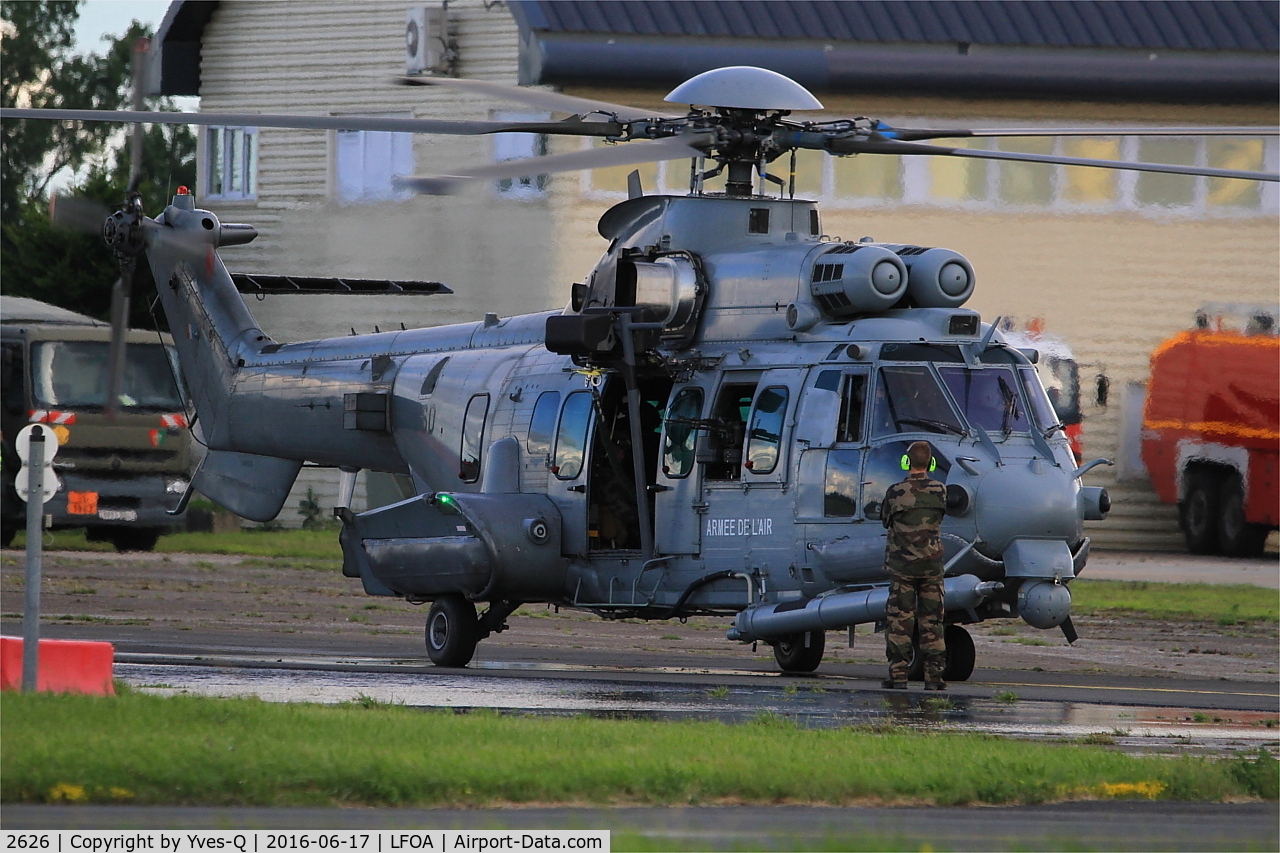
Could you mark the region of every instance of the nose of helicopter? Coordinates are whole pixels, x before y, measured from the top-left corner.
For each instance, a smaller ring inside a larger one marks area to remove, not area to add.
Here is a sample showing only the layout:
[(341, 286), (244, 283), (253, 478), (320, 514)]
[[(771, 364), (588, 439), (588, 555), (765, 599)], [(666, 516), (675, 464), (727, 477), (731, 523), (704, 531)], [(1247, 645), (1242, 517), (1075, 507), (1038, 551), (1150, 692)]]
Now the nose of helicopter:
[(1070, 544), (1080, 540), (1082, 528), (1076, 497), (1077, 487), (1069, 472), (1038, 459), (1027, 461), (1012, 461), (985, 474), (979, 484), (974, 501), (977, 533), (983, 542), (1002, 554), (1015, 539), (1056, 539)]

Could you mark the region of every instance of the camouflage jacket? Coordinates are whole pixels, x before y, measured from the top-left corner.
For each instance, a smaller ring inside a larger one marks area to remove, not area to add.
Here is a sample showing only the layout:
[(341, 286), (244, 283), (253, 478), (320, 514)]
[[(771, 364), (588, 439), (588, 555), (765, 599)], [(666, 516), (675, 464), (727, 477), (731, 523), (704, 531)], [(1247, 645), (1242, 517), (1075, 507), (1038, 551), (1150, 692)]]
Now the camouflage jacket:
[(888, 532), (886, 545), (885, 568), (889, 573), (907, 577), (927, 577), (941, 574), (943, 553), (940, 535), (940, 527), (946, 506), (946, 490), (943, 484), (930, 478), (925, 473), (909, 474), (905, 480), (890, 487), (887, 491), (881, 510), (882, 521)]

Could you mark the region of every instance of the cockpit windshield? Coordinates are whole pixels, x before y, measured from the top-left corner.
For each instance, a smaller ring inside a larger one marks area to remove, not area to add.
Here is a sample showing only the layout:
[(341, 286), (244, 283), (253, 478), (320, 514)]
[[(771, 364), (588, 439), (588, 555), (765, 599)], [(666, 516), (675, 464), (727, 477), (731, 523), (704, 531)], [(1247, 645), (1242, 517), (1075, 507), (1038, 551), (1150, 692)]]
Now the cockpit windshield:
[(895, 365), (881, 368), (873, 414), (873, 435), (878, 436), (920, 431), (943, 434), (964, 435), (966, 431), (955, 415), (944, 391), (927, 365)]
[(989, 432), (1006, 435), (1012, 432), (1026, 432), (1030, 429), (1027, 411), (1018, 389), (1018, 383), (1013, 370), (1004, 367), (986, 366), (975, 369), (956, 366), (940, 366), (939, 371), (949, 391), (970, 424), (977, 425)]

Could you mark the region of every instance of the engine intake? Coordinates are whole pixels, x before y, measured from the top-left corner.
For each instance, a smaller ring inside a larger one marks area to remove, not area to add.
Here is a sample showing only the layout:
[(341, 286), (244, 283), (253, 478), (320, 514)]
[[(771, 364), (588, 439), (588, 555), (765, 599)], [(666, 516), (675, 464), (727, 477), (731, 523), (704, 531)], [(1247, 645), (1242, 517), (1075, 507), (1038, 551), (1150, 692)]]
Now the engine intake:
[(862, 313), (873, 313), (889, 309), (902, 298), (907, 288), (907, 268), (902, 259), (888, 249), (873, 245), (844, 244), (821, 254), (816, 258), (812, 268), (810, 290), (813, 299), (828, 317), (839, 319)]

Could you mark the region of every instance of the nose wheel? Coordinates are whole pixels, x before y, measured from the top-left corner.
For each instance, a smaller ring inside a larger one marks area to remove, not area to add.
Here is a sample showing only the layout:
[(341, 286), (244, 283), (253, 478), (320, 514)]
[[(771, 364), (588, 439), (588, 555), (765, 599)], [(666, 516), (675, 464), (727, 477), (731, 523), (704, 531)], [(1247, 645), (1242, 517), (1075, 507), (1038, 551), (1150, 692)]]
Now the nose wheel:
[(461, 595), (447, 595), (434, 600), (428, 614), (425, 631), (425, 640), (429, 658), (436, 666), (453, 667), (465, 667), (471, 660), (481, 636), (475, 605)]

